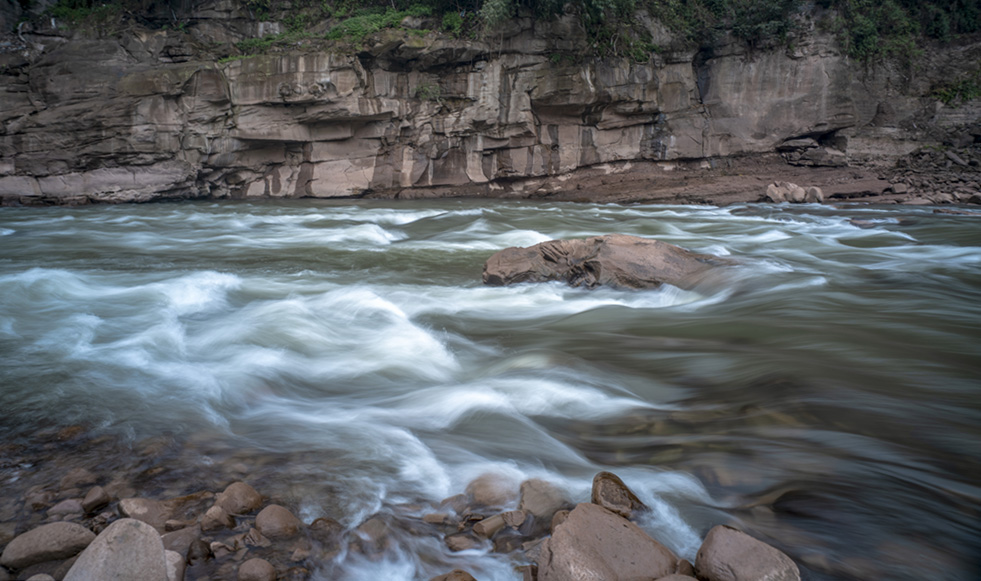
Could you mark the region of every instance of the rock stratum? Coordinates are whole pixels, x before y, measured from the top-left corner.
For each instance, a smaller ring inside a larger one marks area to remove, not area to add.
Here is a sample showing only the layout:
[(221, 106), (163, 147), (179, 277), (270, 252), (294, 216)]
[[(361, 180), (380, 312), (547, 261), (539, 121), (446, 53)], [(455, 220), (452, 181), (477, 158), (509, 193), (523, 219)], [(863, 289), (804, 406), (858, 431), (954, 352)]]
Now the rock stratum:
[[(726, 202), (725, 194), (762, 196), (775, 177), (820, 188), (831, 198), (889, 193), (891, 183), (869, 169), (842, 173), (843, 166), (894, 167), (896, 159), (929, 144), (970, 147), (981, 138), (981, 104), (976, 100), (949, 107), (930, 94), (940, 82), (972, 76), (981, 60), (981, 43), (967, 40), (926, 52), (914, 71), (888, 62), (873, 66), (848, 59), (832, 37), (810, 22), (792, 48), (756, 51), (726, 38), (701, 49), (668, 48), (652, 53), (646, 63), (627, 58), (564, 58), (584, 45), (585, 35), (571, 15), (547, 22), (518, 17), (490, 40), (464, 40), (418, 30), (386, 29), (369, 37), (357, 48), (300, 46), (225, 62), (210, 48), (277, 28), (278, 24), (251, 20), (242, 5), (230, 0), (196, 2), (182, 29), (155, 30), (135, 25), (112, 33), (66, 32), (56, 24), (23, 26), (0, 42), (0, 200), (6, 204), (64, 204), (194, 198), (503, 196), (566, 199), (663, 199), (690, 202)], [(680, 46), (661, 24), (639, 14), (657, 46)], [(963, 167), (967, 196), (977, 189), (977, 163)], [(721, 180), (726, 188), (703, 187)]]

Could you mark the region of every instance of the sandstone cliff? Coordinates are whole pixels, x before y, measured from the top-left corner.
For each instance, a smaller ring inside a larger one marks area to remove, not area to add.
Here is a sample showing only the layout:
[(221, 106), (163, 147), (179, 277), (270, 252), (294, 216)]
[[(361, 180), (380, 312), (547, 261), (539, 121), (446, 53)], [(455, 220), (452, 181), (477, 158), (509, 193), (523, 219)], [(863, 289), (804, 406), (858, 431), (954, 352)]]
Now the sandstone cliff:
[[(927, 52), (916, 69), (884, 64), (873, 68), (850, 60), (812, 23), (793, 48), (754, 52), (739, 43), (723, 41), (702, 50), (662, 49), (643, 62), (625, 58), (564, 59), (584, 35), (571, 16), (548, 22), (518, 19), (493, 39), (478, 42), (392, 29), (373, 35), (359, 52), (308, 46), (226, 62), (217, 61), (207, 47), (224, 39), (258, 34), (275, 23), (250, 22), (227, 0), (201, 3), (183, 30), (156, 30), (134, 27), (112, 34), (66, 32), (50, 25), (23, 28), (0, 43), (0, 199), (9, 204), (112, 202), (201, 197), (297, 197), (467, 195), (522, 196), (557, 194), (575, 187), (574, 172), (588, 170), (601, 173), (664, 172), (685, 164), (716, 172), (750, 156), (769, 156), (801, 166), (833, 166), (891, 160), (924, 145), (952, 139), (970, 143), (981, 133), (978, 100), (950, 108), (929, 94), (941, 79), (970, 75), (981, 60), (981, 42), (968, 42)], [(678, 46), (661, 25), (641, 16), (660, 46)]]

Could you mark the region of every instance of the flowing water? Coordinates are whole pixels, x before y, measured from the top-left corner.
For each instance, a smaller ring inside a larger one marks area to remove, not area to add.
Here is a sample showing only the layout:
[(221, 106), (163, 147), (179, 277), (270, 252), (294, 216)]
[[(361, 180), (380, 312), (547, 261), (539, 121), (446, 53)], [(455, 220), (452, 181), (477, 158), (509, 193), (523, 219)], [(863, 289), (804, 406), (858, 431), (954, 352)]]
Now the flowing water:
[[(125, 473), (157, 494), (182, 494), (244, 478), (263, 493), (293, 505), (307, 522), (325, 514), (352, 528), (368, 516), (438, 502), (486, 471), (519, 480), (536, 476), (560, 484), (576, 502), (588, 499), (591, 478), (598, 470), (614, 470), (654, 509), (641, 523), (651, 534), (690, 560), (708, 527), (730, 522), (790, 553), (809, 579), (978, 579), (981, 528), (981, 215), (934, 214), (929, 208), (788, 206), (677, 207), (478, 201), (399, 202), (299, 201), (196, 203), (103, 207), (0, 210), (0, 430), (8, 461), (0, 461), (0, 486), (19, 501), (26, 487), (80, 465), (100, 474)], [(499, 248), (613, 232), (641, 235), (738, 260), (725, 284), (685, 291), (670, 287), (652, 291), (584, 290), (553, 283), (494, 288), (481, 285), (481, 264)], [(437, 538), (406, 533), (378, 560), (347, 552), (315, 567), (321, 579), (423, 579), (462, 566), (482, 580), (520, 578), (510, 557), (480, 549), (451, 555)], [(47, 434), (75, 424), (103, 439), (67, 451)], [(13, 519), (16, 508), (9, 499), (0, 514)]]

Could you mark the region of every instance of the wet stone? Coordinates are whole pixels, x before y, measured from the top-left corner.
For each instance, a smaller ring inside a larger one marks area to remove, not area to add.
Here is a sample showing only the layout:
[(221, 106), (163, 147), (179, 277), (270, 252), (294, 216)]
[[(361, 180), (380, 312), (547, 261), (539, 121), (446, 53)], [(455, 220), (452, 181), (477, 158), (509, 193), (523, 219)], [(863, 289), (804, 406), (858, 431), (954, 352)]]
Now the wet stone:
[(163, 502), (151, 499), (141, 498), (124, 498), (119, 501), (120, 510), (124, 516), (144, 522), (152, 526), (159, 531), (165, 531), (166, 523), (170, 516), (170, 508)]
[(227, 487), (224, 491), (217, 496), (216, 503), (219, 506), (229, 514), (245, 514), (250, 513), (258, 509), (262, 503), (262, 497), (254, 488), (243, 482), (234, 482)]
[(592, 487), (591, 502), (629, 519), (637, 512), (648, 509), (633, 492), (632, 492), (618, 476), (609, 472), (600, 472), (594, 476)]
[(475, 523), (472, 530), (475, 534), (483, 538), (490, 538), (498, 531), (505, 527), (505, 521), (503, 515), (498, 514)]
[(210, 531), (219, 530), (225, 528), (233, 528), (235, 525), (235, 519), (225, 511), (222, 507), (215, 505), (210, 508), (201, 518), (201, 527), (203, 531)]
[(321, 517), (313, 521), (308, 529), (311, 536), (314, 540), (321, 543), (326, 546), (335, 545), (339, 542), (345, 530), (342, 524), (330, 518)]
[(538, 558), (539, 581), (564, 581), (570, 579), (592, 579), (619, 580), (649, 578), (655, 579), (674, 573), (678, 559), (671, 551), (653, 539), (633, 523), (619, 515), (594, 504), (582, 503), (571, 511), (566, 521), (558, 527), (550, 539), (544, 542)]
[(209, 544), (201, 539), (196, 539), (189, 544), (187, 552), (187, 560), (190, 565), (195, 565), (211, 558), (212, 556)]
[(443, 513), (429, 513), (422, 517), (423, 522), (430, 524), (439, 525), (446, 525), (451, 524), (451, 520), (447, 514)]
[(83, 511), (87, 514), (91, 513), (107, 505), (111, 502), (111, 498), (102, 486), (93, 486), (87, 493), (81, 503)]
[(239, 567), (237, 575), (238, 581), (275, 581), (276, 577), (275, 569), (272, 564), (265, 560), (260, 558), (254, 558), (246, 561)]
[(695, 564), (695, 570), (699, 578), (708, 581), (728, 581), (746, 579), (766, 579), (770, 581), (800, 581), (800, 573), (795, 563), (786, 555), (777, 549), (742, 532), (730, 527), (719, 525), (710, 530), (698, 551)]
[(165, 549), (180, 554), (182, 558), (186, 558), (188, 554), (188, 550), (192, 543), (200, 538), (202, 532), (200, 526), (195, 525), (164, 534), (162, 538)]
[(542, 532), (550, 524), (555, 512), (567, 507), (570, 503), (564, 491), (553, 484), (539, 479), (532, 479), (521, 483), (519, 509), (533, 516), (536, 522), (535, 527)]
[(677, 574), (691, 577), (695, 577), (695, 572), (694, 567), (691, 562), (686, 559), (679, 559), (679, 560), (676, 566), (676, 570)]
[(64, 581), (89, 581), (93, 579), (139, 579), (143, 581), (168, 581), (163, 543), (160, 536), (154, 528), (148, 524), (134, 519), (122, 519), (115, 522), (99, 535), (81, 554), (66, 576)]
[(501, 475), (488, 473), (480, 476), (469, 483), (465, 492), (473, 504), (480, 507), (499, 507), (507, 505), (517, 499), (518, 491), (513, 480)]
[(569, 510), (564, 509), (556, 512), (553, 516), (550, 527), (550, 530), (554, 533), (557, 527), (563, 523), (567, 519), (570, 512)]
[(47, 511), (48, 516), (60, 516), (81, 515), (83, 512), (82, 502), (78, 499), (66, 499), (56, 504)]
[(367, 554), (377, 554), (385, 551), (389, 547), (391, 531), (388, 523), (380, 517), (372, 517), (357, 527), (354, 532), (356, 536), (355, 545), (360, 552)]
[(38, 527), (15, 537), (4, 549), (0, 558), (0, 565), (13, 569), (21, 569), (37, 563), (68, 558), (74, 556), (85, 548), (96, 538), (95, 534), (79, 524), (66, 522), (57, 522)]
[(165, 550), (164, 554), (165, 558), (165, 565), (168, 581), (183, 581), (186, 568), (186, 562), (184, 557), (175, 551)]
[(302, 526), (302, 522), (298, 519), (287, 509), (279, 505), (269, 505), (262, 510), (256, 517), (255, 524), (260, 533), (271, 539), (284, 538), (290, 538), (296, 535)]
[(243, 538), (243, 542), (246, 546), (263, 548), (271, 546), (272, 542), (264, 536), (255, 528), (250, 528)]
[(480, 546), (480, 542), (468, 533), (460, 533), (447, 536), (444, 540), (446, 545), (451, 551), (456, 552), (478, 548)]
[(59, 485), (61, 490), (74, 488), (96, 484), (98, 479), (96, 475), (90, 471), (84, 468), (76, 468), (65, 474), (60, 481)]
[(44, 490), (39, 487), (35, 487), (27, 491), (24, 498), (24, 503), (26, 507), (32, 510), (40, 510), (48, 506), (50, 506), (54, 498), (54, 494), (52, 491)]

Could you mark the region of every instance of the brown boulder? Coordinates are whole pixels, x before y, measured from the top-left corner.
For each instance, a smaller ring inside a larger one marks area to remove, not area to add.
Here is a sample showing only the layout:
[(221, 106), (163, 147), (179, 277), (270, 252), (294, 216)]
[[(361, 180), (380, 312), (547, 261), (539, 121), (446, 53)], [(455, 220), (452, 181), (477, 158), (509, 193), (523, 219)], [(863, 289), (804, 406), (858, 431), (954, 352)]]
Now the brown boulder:
[(593, 480), (591, 498), (592, 503), (603, 507), (628, 519), (636, 512), (647, 510), (646, 506), (624, 483), (617, 475), (606, 471), (596, 474)]
[(668, 549), (653, 539), (633, 523), (616, 514), (597, 505), (585, 503), (576, 507), (543, 545), (538, 560), (538, 581), (582, 581), (600, 579), (607, 581), (625, 581), (629, 579), (657, 579), (674, 573), (678, 558)]
[(531, 479), (523, 482), (520, 487), (520, 496), (519, 509), (541, 521), (548, 525), (556, 512), (572, 504), (564, 491), (552, 483), (539, 479)]
[(732, 263), (716, 256), (694, 253), (676, 246), (655, 240), (625, 235), (612, 234), (576, 240), (553, 240), (525, 248), (508, 248), (492, 255), (484, 265), (483, 283), (496, 286), (527, 282), (564, 281), (571, 285), (592, 288), (603, 285), (619, 288), (642, 289), (659, 287), (665, 283), (687, 289), (693, 288), (703, 276), (715, 267)]
[(302, 526), (302, 522), (297, 518), (287, 509), (279, 505), (269, 505), (262, 510), (256, 517), (255, 526), (261, 534), (271, 539), (282, 538), (289, 538), (295, 536), (299, 531)]
[(200, 523), (202, 531), (209, 531), (218, 530), (224, 528), (233, 528), (235, 525), (235, 519), (220, 506), (216, 504), (209, 509), (200, 519)]
[(165, 549), (174, 552), (176, 552), (186, 558), (191, 544), (200, 539), (202, 532), (200, 525), (194, 525), (162, 535), (162, 539)]
[(97, 537), (94, 533), (79, 524), (67, 522), (56, 522), (38, 527), (15, 537), (4, 549), (0, 558), (0, 565), (13, 569), (22, 569), (33, 564), (72, 557), (87, 547)]
[(249, 513), (259, 508), (262, 502), (262, 497), (254, 488), (243, 482), (234, 482), (227, 487), (224, 491), (217, 496), (216, 500), (216, 504), (229, 514), (240, 514)]
[(507, 505), (517, 498), (517, 489), (513, 480), (502, 475), (487, 473), (476, 478), (467, 485), (465, 492), (471, 502), (477, 507), (498, 507)]
[(152, 499), (142, 498), (124, 498), (119, 501), (119, 506), (120, 510), (124, 516), (144, 522), (151, 525), (159, 532), (164, 532), (166, 529), (166, 521), (170, 518), (172, 511), (172, 507), (165, 502)]
[(275, 581), (276, 577), (276, 571), (272, 564), (264, 559), (258, 558), (253, 558), (246, 561), (239, 567), (237, 577), (238, 581)]
[(91, 513), (100, 508), (107, 505), (111, 502), (111, 498), (107, 492), (100, 486), (96, 486), (90, 489), (82, 501), (82, 507), (86, 513)]
[(709, 531), (697, 554), (695, 568), (698, 578), (707, 581), (800, 581), (800, 574), (797, 566), (786, 554), (771, 546), (731, 527), (719, 525)]

